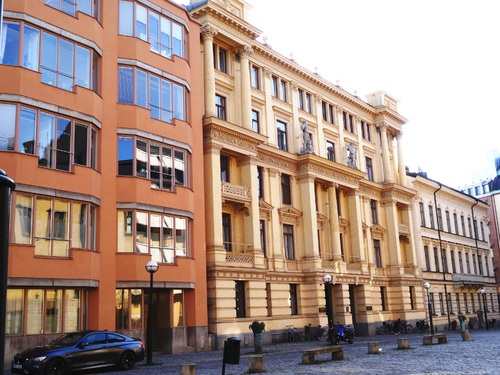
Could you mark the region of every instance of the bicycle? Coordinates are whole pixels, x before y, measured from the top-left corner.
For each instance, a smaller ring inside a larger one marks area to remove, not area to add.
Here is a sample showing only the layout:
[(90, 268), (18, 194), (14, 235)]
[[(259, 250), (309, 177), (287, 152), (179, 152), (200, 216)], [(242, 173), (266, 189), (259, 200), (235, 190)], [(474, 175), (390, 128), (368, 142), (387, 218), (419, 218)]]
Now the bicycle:
[(300, 334), (293, 325), (287, 325), (286, 337), (288, 342), (296, 342), (300, 341)]
[(322, 342), (326, 342), (329, 341), (329, 337), (328, 330), (324, 328), (320, 327), (319, 331), (318, 332), (317, 339)]

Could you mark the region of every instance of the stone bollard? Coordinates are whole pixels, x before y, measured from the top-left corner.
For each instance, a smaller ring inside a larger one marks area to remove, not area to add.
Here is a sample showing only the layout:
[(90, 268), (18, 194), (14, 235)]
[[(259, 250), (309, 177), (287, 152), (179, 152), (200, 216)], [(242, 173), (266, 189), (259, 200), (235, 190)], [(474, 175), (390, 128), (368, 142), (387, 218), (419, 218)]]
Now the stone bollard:
[(180, 367), (180, 375), (195, 375), (196, 373), (196, 368), (195, 364), (181, 364)]
[(251, 355), (247, 358), (249, 358), (249, 373), (264, 373), (263, 356), (261, 355)]
[(461, 336), (463, 341), (471, 341), (471, 338), (469, 330), (466, 329), (466, 330), (461, 331)]
[(379, 343), (377, 342), (369, 342), (368, 345), (368, 354), (379, 354)]
[(409, 345), (408, 340), (407, 338), (398, 338), (398, 349), (409, 349)]

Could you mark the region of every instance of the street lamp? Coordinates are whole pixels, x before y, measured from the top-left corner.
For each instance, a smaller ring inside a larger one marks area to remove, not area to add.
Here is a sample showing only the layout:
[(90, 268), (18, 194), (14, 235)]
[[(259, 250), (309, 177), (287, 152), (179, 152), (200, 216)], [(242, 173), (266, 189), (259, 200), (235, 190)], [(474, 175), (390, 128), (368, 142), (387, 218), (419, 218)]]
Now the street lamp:
[(430, 283), (426, 282), (423, 285), (427, 292), (428, 307), (429, 319), (430, 323), (431, 335), (435, 334), (434, 333), (434, 330), (432, 314), (432, 307), (430, 298), (429, 293)]
[(331, 282), (333, 277), (329, 274), (325, 274), (323, 278), (324, 282), (325, 289), (326, 309), (328, 324), (328, 335), (330, 343), (334, 342), (333, 341), (334, 320), (333, 311), (333, 305), (331, 288), (332, 286)]
[(147, 329), (147, 365), (152, 365), (152, 357), (153, 335), (153, 329), (152, 325), (153, 315), (153, 274), (157, 271), (159, 267), (156, 261), (150, 260), (145, 267), (147, 271), (150, 275), (150, 285), (148, 306)]
[(484, 314), (486, 325), (486, 330), (489, 330), (488, 318), (487, 317), (487, 312), (486, 297), (484, 288), (482, 288), (481, 287), (480, 292), (482, 296), (483, 302), (483, 306)]

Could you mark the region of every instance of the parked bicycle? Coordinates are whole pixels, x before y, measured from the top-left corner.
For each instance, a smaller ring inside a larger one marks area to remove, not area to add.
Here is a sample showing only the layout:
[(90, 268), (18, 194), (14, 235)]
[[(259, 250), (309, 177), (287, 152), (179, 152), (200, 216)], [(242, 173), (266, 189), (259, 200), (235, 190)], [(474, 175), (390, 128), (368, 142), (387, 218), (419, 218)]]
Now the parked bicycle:
[(429, 331), (429, 325), (425, 319), (420, 319), (416, 321), (416, 325), (413, 331), (415, 333), (424, 333), (428, 331)]
[(388, 320), (384, 322), (382, 326), (378, 328), (377, 333), (381, 335), (391, 334), (398, 335), (404, 333), (408, 333), (413, 332), (413, 326), (405, 321), (407, 320), (396, 319), (398, 320)]
[(321, 326), (321, 325), (316, 326), (312, 326), (312, 324), (308, 324), (307, 326), (304, 326), (304, 337), (305, 341), (318, 341), (320, 336), (322, 336), (323, 330), (324, 330)]
[(288, 342), (296, 342), (300, 341), (300, 334), (297, 330), (293, 325), (287, 325), (287, 330), (285, 336)]

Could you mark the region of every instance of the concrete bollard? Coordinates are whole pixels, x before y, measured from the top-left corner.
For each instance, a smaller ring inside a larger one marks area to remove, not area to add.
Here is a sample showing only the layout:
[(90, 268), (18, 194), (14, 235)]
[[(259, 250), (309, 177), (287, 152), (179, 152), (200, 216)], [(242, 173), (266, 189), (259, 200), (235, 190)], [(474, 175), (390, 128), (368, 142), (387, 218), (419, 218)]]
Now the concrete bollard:
[(196, 368), (195, 364), (180, 364), (180, 375), (196, 375)]
[(379, 343), (377, 342), (369, 342), (368, 345), (368, 354), (379, 354)]
[(466, 329), (466, 330), (461, 331), (461, 336), (463, 341), (471, 341), (471, 338), (469, 330)]
[(249, 373), (264, 373), (263, 356), (261, 355), (251, 355), (247, 358), (249, 358)]
[(408, 340), (407, 338), (398, 338), (398, 349), (409, 349), (409, 345)]

